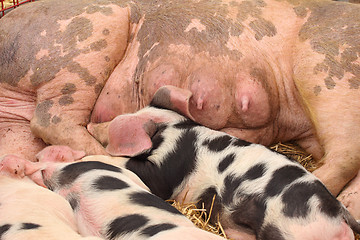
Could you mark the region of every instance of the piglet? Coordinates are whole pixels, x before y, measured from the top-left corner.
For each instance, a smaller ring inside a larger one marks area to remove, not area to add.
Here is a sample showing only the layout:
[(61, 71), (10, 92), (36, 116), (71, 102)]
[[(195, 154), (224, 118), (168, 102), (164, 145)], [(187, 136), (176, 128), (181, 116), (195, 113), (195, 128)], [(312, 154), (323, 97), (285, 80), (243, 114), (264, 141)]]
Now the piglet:
[[(97, 237), (83, 237), (77, 233), (77, 225), (70, 204), (62, 197), (34, 183), (26, 174), (32, 175), (36, 169), (36, 165), (28, 161), (12, 155), (6, 155), (0, 161), (0, 240), (40, 240), (44, 239), (49, 240), (101, 240)], [(37, 170), (41, 169), (40, 165)]]
[(134, 239), (138, 240), (145, 239), (161, 240), (172, 239), (201, 239), (218, 240), (223, 238), (199, 229), (188, 219), (168, 203), (156, 196), (150, 193), (148, 189), (136, 175), (128, 170), (104, 163), (95, 161), (67, 162), (56, 162), (49, 156), (43, 158), (42, 164), (46, 163), (46, 167), (41, 171), (44, 183), (48, 188), (67, 199), (73, 209), (79, 228), (79, 232), (83, 235), (87, 236), (92, 235), (99, 236), (109, 239)]
[[(154, 194), (164, 199), (173, 199), (187, 203), (192, 202), (203, 203), (209, 210), (215, 195), (212, 213), (213, 219), (219, 218), (228, 237), (235, 239), (282, 240), (286, 239), (297, 240), (315, 240), (319, 239), (336, 240), (350, 240), (355, 238), (351, 228), (356, 232), (360, 232), (360, 226), (347, 210), (325, 187), (317, 178), (296, 162), (259, 144), (253, 144), (231, 136), (223, 132), (215, 131), (200, 125), (174, 112), (154, 106), (149, 106), (134, 114), (120, 115), (97, 132), (97, 125), (91, 125), (88, 129), (97, 139), (108, 139), (107, 148), (111, 154), (118, 155), (126, 154), (131, 157), (118, 159), (104, 156), (90, 156), (83, 159), (102, 161), (125, 167), (138, 175)], [(138, 132), (141, 138), (131, 135)], [(117, 133), (122, 138), (116, 139)], [(153, 131), (146, 131), (149, 127)]]

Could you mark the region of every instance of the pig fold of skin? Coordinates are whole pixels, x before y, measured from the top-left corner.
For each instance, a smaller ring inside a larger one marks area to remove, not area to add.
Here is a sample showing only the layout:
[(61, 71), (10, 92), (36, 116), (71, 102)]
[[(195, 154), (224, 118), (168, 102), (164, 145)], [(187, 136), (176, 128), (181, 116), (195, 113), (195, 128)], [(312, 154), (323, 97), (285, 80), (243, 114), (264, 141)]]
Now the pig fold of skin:
[[(109, 136), (108, 148), (116, 149), (113, 145), (118, 144), (118, 153), (121, 154), (121, 149), (125, 149), (128, 155), (133, 150), (132, 158), (120, 158), (104, 156), (89, 156), (82, 159), (86, 161), (92, 159), (123, 166), (137, 174), (150, 189), (152, 193), (164, 199), (173, 199), (187, 203), (197, 202), (204, 203), (205, 207), (209, 210), (215, 195), (212, 213), (213, 219), (218, 217), (227, 235), (232, 239), (249, 239), (244, 237), (242, 233), (253, 234), (258, 240), (283, 239), (301, 239), (305, 240), (326, 239), (355, 239), (350, 228), (358, 232), (360, 227), (346, 209), (325, 187), (315, 176), (308, 172), (298, 163), (289, 159), (258, 144), (252, 144), (224, 133), (201, 126), (186, 118), (172, 111), (151, 107), (142, 109), (138, 113), (117, 116), (110, 124), (107, 129), (112, 137)], [(152, 145), (148, 149), (135, 146), (147, 143), (144, 136), (148, 133), (152, 133), (151, 138)], [(89, 130), (100, 134), (105, 128), (96, 131), (96, 125), (90, 126)], [(135, 138), (130, 133), (135, 132), (142, 136), (140, 140)], [(121, 136), (120, 142), (116, 142), (117, 133)], [(141, 135), (135, 128), (146, 133)], [(153, 124), (156, 130), (148, 126)], [(135, 151), (141, 151), (137, 156)]]
[(73, 240), (102, 240), (97, 237), (82, 237), (77, 231), (77, 227), (72, 209), (69, 203), (63, 198), (45, 188), (39, 186), (27, 177), (18, 176), (14, 177), (8, 175), (4, 175), (4, 170), (0, 168), (0, 239), (3, 240), (62, 240), (66, 239)]
[(226, 132), (246, 140), (267, 145), (274, 143), (295, 140), (310, 153), (324, 164), (316, 173), (335, 196), (357, 174), (360, 162), (360, 100), (359, 42), (360, 28), (360, 5), (324, 0), (236, 0), (232, 1), (162, 0), (155, 2), (144, 0), (84, 0), (62, 1), (50, 0), (36, 2), (13, 10), (0, 20), (0, 155), (16, 153), (34, 160), (34, 155), (48, 143), (67, 145), (90, 154), (106, 154), (101, 145), (90, 136), (84, 127), (89, 121), (96, 122), (108, 121), (120, 114), (134, 112), (147, 105), (155, 92), (162, 85), (171, 85), (188, 90), (192, 95), (187, 107), (196, 121), (208, 127)]
[(135, 174), (125, 169), (120, 168), (100, 162), (91, 161), (87, 162), (65, 163), (49, 163), (46, 168), (41, 171), (45, 185), (50, 189), (67, 199), (73, 208), (78, 224), (80, 233), (84, 235), (98, 235), (110, 240), (121, 239), (134, 239), (138, 240), (145, 239), (163, 240), (170, 239), (204, 239), (219, 240), (223, 238), (199, 229), (188, 219), (168, 203), (147, 191), (147, 188)]

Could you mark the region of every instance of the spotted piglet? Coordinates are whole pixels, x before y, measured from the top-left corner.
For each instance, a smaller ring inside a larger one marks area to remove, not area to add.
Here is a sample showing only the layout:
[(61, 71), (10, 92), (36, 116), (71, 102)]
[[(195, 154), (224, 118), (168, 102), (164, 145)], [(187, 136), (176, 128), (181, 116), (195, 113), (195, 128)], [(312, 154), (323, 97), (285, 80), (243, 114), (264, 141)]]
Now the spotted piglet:
[(314, 240), (318, 239), (337, 240), (346, 240), (355, 239), (352, 230), (359, 232), (360, 228), (357, 222), (340, 202), (336, 200), (318, 179), (296, 162), (259, 144), (252, 144), (224, 133), (201, 126), (175, 112), (150, 106), (134, 114), (121, 115), (105, 125), (90, 125), (88, 129), (97, 138), (108, 144), (106, 149), (113, 154), (128, 155), (132, 157), (119, 159), (103, 156), (91, 156), (83, 158), (105, 161), (124, 166), (138, 175), (154, 194), (164, 199), (175, 199), (179, 201), (204, 203), (208, 210), (214, 198), (212, 213), (214, 220), (218, 217), (229, 237), (233, 239), (283, 240)]
[(49, 240), (99, 240), (102, 238), (94, 237), (82, 237), (77, 231), (77, 225), (75, 221), (74, 215), (69, 203), (63, 198), (57, 194), (35, 184), (30, 178), (26, 177), (35, 174), (40, 167), (16, 156), (8, 155), (0, 159), (0, 240), (40, 240), (44, 239)]
[(88, 161), (66, 163), (54, 162), (54, 159), (47, 158), (43, 154), (41, 163), (47, 166), (42, 168), (41, 173), (45, 186), (67, 199), (73, 209), (80, 233), (85, 236), (99, 236), (110, 240), (120, 239), (124, 240), (129, 239), (134, 239), (138, 240), (145, 239), (159, 240), (174, 239), (201, 239), (218, 240), (223, 238), (199, 229), (188, 219), (168, 203), (156, 196), (150, 193), (148, 189), (136, 175), (128, 170), (119, 168), (115, 166), (100, 162), (92, 161)]

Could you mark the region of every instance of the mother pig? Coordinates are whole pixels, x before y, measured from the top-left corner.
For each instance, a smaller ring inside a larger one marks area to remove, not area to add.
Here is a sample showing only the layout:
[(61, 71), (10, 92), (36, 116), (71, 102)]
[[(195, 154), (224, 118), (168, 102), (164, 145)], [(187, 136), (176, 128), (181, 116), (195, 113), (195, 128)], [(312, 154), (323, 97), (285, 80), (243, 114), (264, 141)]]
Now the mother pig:
[(333, 194), (337, 194), (358, 173), (360, 162), (360, 52), (360, 6), (342, 2), (298, 0), (156, 0), (79, 0), (67, 1), (45, 0), (28, 4), (9, 13), (0, 22), (0, 154), (15, 153), (34, 159), (33, 154), (48, 144), (65, 144), (77, 149), (85, 150), (89, 154), (106, 154), (101, 145), (89, 135), (84, 126), (89, 122), (92, 109), (91, 122), (101, 122), (110, 120), (119, 114), (135, 111), (148, 104), (152, 96), (161, 85), (173, 85), (158, 100), (160, 105), (177, 109), (205, 126), (227, 132), (243, 139), (267, 145), (281, 141), (295, 140), (317, 159), (321, 159), (324, 164), (316, 173)]

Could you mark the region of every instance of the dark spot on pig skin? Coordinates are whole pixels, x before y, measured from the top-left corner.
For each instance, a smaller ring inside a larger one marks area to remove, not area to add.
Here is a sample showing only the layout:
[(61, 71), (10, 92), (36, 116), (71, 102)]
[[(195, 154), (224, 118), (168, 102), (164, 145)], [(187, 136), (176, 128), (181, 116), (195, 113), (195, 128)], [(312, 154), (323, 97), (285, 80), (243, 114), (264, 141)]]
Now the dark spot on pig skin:
[(143, 226), (149, 222), (148, 218), (142, 215), (136, 214), (131, 214), (133, 215), (129, 215), (122, 217), (117, 218), (110, 223), (108, 227), (107, 233), (107, 237), (112, 240), (113, 239), (118, 239), (123, 235), (136, 231), (143, 227)]
[(223, 172), (234, 162), (235, 158), (235, 154), (229, 154), (221, 160), (218, 166), (218, 172), (221, 173)]
[(325, 84), (326, 88), (330, 90), (335, 88), (336, 84), (334, 80), (330, 77), (328, 77), (324, 80), (325, 82)]
[(106, 36), (110, 34), (110, 30), (106, 28), (102, 31), (103, 35), (105, 35)]
[(140, 177), (146, 185), (150, 188), (151, 192), (165, 200), (170, 198), (173, 193), (173, 191), (195, 168), (195, 162), (197, 151), (195, 147), (195, 143), (197, 140), (197, 133), (192, 130), (184, 131), (182, 135), (176, 141), (174, 150), (166, 155), (162, 162), (162, 165), (159, 167), (148, 160), (148, 156), (162, 144), (165, 138), (161, 134), (161, 129), (152, 137), (153, 147), (150, 153), (142, 154), (130, 159), (126, 164), (126, 168), (132, 171)]
[(62, 121), (63, 120), (59, 117), (55, 115), (55, 116), (52, 117), (51, 122), (54, 124), (56, 124)]
[(96, 179), (94, 183), (91, 185), (97, 190), (119, 190), (124, 189), (129, 187), (129, 185), (125, 182), (117, 178), (109, 176), (101, 176), (100, 178)]
[(53, 105), (53, 101), (51, 100), (45, 100), (37, 105), (35, 110), (35, 114), (37, 118), (37, 122), (40, 126), (45, 127), (49, 126), (50, 124), (51, 115), (49, 112), (50, 109)]
[(271, 22), (261, 18), (258, 19), (253, 21), (248, 25), (255, 31), (255, 39), (259, 41), (260, 39), (261, 41), (264, 36), (267, 36), (271, 37), (276, 35), (277, 31), (275, 26)]
[(302, 217), (306, 217), (309, 211), (310, 211), (309, 200), (311, 197), (316, 196), (319, 202), (319, 206), (317, 206), (322, 212), (330, 217), (337, 217), (341, 212), (341, 205), (331, 194), (320, 181), (317, 180), (313, 182), (301, 182), (294, 184), (287, 189), (282, 196), (282, 200), (284, 204), (283, 212), (286, 216), (291, 217), (297, 218)]
[(198, 198), (198, 200), (197, 207), (201, 208), (205, 208), (209, 213), (212, 208), (212, 212), (211, 217), (209, 221), (211, 224), (215, 224), (217, 222), (219, 214), (223, 209), (223, 205), (221, 201), (221, 197), (219, 195), (217, 191), (214, 187), (210, 187), (206, 189), (202, 192), (202, 193)]
[(87, 85), (91, 85), (95, 84), (96, 80), (96, 78), (90, 74), (89, 70), (83, 67), (79, 64), (78, 63), (74, 63), (74, 64), (68, 66), (67, 68), (69, 72), (75, 73), (79, 75), (81, 79), (84, 79)]
[(59, 105), (62, 106), (66, 106), (72, 104), (74, 101), (73, 97), (69, 95), (64, 95), (66, 96), (62, 96), (59, 100)]
[(86, 12), (90, 14), (98, 12), (102, 13), (102, 14), (107, 16), (112, 14), (113, 12), (113, 11), (110, 7), (98, 6), (93, 5), (88, 7), (87, 6)]
[(280, 194), (284, 189), (287, 186), (297, 179), (305, 175), (306, 171), (300, 167), (298, 166), (285, 166), (281, 168), (276, 170), (273, 174), (272, 178), (271, 179), (268, 183), (265, 189), (265, 194), (268, 196), (272, 197)]
[(350, 79), (349, 80), (350, 89), (359, 89), (360, 85), (360, 78), (356, 78), (354, 77)]
[(91, 50), (94, 51), (101, 51), (101, 50), (106, 48), (107, 47), (107, 43), (106, 40), (102, 39), (103, 40), (100, 40), (91, 44), (90, 47)]
[(79, 176), (92, 170), (105, 170), (115, 172), (120, 172), (121, 174), (122, 170), (121, 169), (112, 165), (107, 164), (100, 162), (94, 161), (91, 161), (87, 162), (78, 162), (70, 164), (61, 169), (58, 177), (59, 185), (61, 186), (65, 185), (70, 184), (78, 178)]
[(322, 89), (321, 86), (318, 85), (314, 87), (314, 92), (315, 96), (318, 96), (320, 93)]
[(144, 192), (138, 192), (129, 195), (129, 200), (130, 198), (132, 203), (140, 205), (140, 206), (153, 207), (170, 213), (177, 214), (181, 215), (181, 214), (177, 209), (173, 207), (162, 199), (150, 193)]
[(307, 10), (306, 8), (302, 6), (297, 6), (299, 7), (294, 7), (294, 11), (297, 16), (301, 18), (305, 18), (307, 14)]
[(101, 91), (104, 85), (102, 84), (99, 84), (95, 85), (94, 91), (97, 95), (100, 94)]
[(76, 211), (79, 205), (79, 200), (77, 196), (69, 195), (67, 197), (67, 201), (68, 201), (70, 205), (74, 212), (75, 211)]
[(280, 232), (279, 228), (272, 224), (268, 224), (262, 228), (260, 233), (259, 236), (259, 240), (285, 240), (284, 235), (283, 237), (281, 230)]
[[(16, 86), (20, 80), (28, 73), (32, 73), (30, 76), (31, 83), (36, 87), (43, 83), (51, 81), (61, 70), (75, 64), (75, 59), (81, 54), (85, 54), (91, 49), (85, 48), (81, 48), (78, 43), (87, 39), (93, 34), (93, 26), (90, 17), (80, 17), (81, 14), (86, 13), (92, 14), (98, 12), (108, 15), (113, 13), (111, 8), (103, 5), (115, 4), (125, 8), (129, 3), (125, 2), (95, 0), (73, 1), (70, 7), (68, 3), (53, 1), (39, 2), (29, 7), (24, 8), (12, 13), (7, 16), (7, 21), (12, 22), (11, 27), (6, 24), (1, 24), (0, 29), (0, 74), (0, 81), (8, 84), (12, 86)], [(37, 54), (41, 49), (48, 50), (48, 55), (37, 60)], [(65, 28), (61, 30), (60, 23), (65, 20), (71, 20)], [(81, 74), (80, 79), (88, 83), (87, 76), (93, 77), (94, 76)], [(86, 68), (81, 68), (77, 72), (85, 71)], [(36, 18), (31, 17), (31, 14), (36, 14)], [(22, 21), (15, 21), (21, 17)]]
[(6, 224), (1, 226), (0, 227), (0, 239), (2, 239), (2, 237), (5, 233), (6, 235), (6, 232), (10, 229), (12, 225), (8, 224)]
[(235, 140), (232, 141), (232, 145), (235, 146), (242, 147), (251, 145), (251, 143), (243, 140), (242, 139), (234, 138)]
[(320, 2), (308, 3), (304, 2), (300, 4), (308, 8), (311, 12), (307, 21), (302, 27), (299, 33), (299, 37), (301, 41), (305, 41), (309, 40), (313, 50), (318, 53), (324, 55), (324, 60), (314, 68), (314, 72), (322, 72), (327, 75), (324, 79), (325, 86), (330, 90), (334, 89), (336, 82), (343, 79), (346, 73), (360, 79), (359, 64), (354, 63), (360, 55), (359, 39), (360, 29), (358, 24), (360, 21), (359, 8), (350, 4), (346, 4), (335, 2)]
[(217, 137), (213, 139), (209, 140), (205, 140), (203, 143), (204, 146), (207, 146), (210, 151), (218, 152), (222, 151), (226, 148), (231, 145), (232, 137), (227, 135), (222, 135), (224, 136)]
[(61, 88), (61, 93), (64, 95), (68, 94), (70, 95), (76, 92), (76, 85), (72, 83), (66, 83), (62, 89)]
[(259, 232), (264, 220), (266, 208), (265, 199), (259, 195), (241, 195), (237, 197), (242, 200), (239, 200), (237, 205), (235, 206), (230, 218), (233, 220), (236, 225), (246, 228), (250, 229), (256, 233)]
[(41, 227), (41, 225), (33, 223), (22, 223), (20, 230), (23, 230), (36, 229)]
[(177, 226), (173, 224), (164, 223), (162, 224), (152, 225), (147, 227), (141, 231), (141, 235), (146, 235), (147, 237), (151, 237), (161, 232), (173, 229), (177, 227)]
[(107, 56), (105, 56), (104, 59), (107, 63), (108, 62), (110, 61), (110, 58)]

